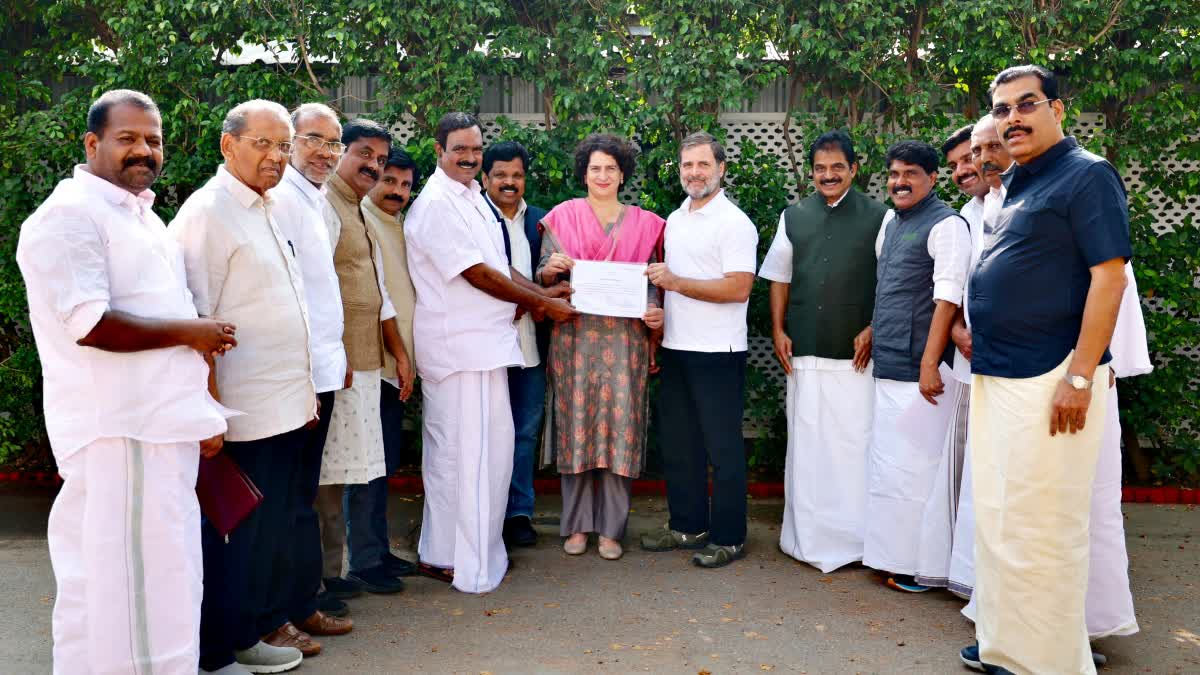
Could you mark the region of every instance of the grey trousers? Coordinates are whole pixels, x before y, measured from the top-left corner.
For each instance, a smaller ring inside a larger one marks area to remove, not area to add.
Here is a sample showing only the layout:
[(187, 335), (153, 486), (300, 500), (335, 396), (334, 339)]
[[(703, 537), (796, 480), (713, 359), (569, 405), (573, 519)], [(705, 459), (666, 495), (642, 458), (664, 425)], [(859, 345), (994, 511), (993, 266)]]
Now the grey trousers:
[(560, 535), (567, 536), (577, 533), (596, 533), (618, 541), (623, 538), (630, 508), (632, 479), (615, 474), (605, 469), (595, 469), (578, 474), (565, 474), (561, 475), (562, 487), (562, 513), (560, 523)]
[(343, 561), (345, 554), (346, 528), (343, 501), (345, 485), (340, 484), (320, 485), (317, 492), (316, 509), (319, 517), (323, 559), (322, 578), (333, 578), (342, 576)]

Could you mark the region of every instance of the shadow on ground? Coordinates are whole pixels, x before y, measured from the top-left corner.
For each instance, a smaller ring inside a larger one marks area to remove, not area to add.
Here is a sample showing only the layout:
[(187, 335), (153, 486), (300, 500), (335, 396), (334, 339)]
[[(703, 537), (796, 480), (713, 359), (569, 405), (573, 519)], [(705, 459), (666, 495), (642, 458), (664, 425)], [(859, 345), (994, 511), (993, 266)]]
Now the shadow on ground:
[[(636, 498), (622, 561), (600, 560), (593, 545), (583, 557), (563, 554), (557, 532), (558, 499), (539, 499), (536, 523), (542, 536), (538, 547), (513, 551), (515, 567), (497, 592), (480, 596), (465, 595), (427, 578), (411, 578), (404, 593), (393, 596), (370, 596), (350, 601), (356, 630), (348, 636), (323, 638), (325, 653), (304, 663), (297, 673), (505, 673), (650, 672), (965, 673), (955, 654), (972, 639), (972, 626), (957, 612), (963, 603), (943, 591), (914, 596), (886, 590), (872, 571), (857, 566), (825, 575), (778, 552), (777, 543), (783, 503), (775, 499), (752, 502), (748, 558), (718, 571), (690, 566), (686, 552), (651, 554), (636, 549), (637, 535), (666, 521), (663, 498)], [(1104, 673), (1200, 673), (1200, 538), (1200, 512), (1193, 507), (1128, 504), (1125, 512), (1133, 582), (1142, 633), (1128, 638), (1108, 638), (1097, 645), (1110, 658)], [(51, 495), (40, 489), (3, 488), (0, 497), (0, 589), (9, 610), (0, 615), (0, 670), (19, 674), (50, 671), (50, 621), (54, 584), (45, 543), (45, 523)], [(420, 515), (421, 499), (392, 494), (393, 534), (401, 555), (410, 552)]]

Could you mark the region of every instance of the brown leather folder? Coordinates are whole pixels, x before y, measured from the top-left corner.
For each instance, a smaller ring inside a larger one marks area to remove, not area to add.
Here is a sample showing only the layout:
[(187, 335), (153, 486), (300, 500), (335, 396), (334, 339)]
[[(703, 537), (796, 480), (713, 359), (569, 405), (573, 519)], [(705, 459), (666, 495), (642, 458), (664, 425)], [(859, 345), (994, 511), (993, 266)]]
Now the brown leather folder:
[(196, 490), (202, 513), (222, 536), (227, 536), (261, 503), (263, 496), (256, 486), (231, 457), (224, 453), (220, 453), (213, 457), (200, 459)]

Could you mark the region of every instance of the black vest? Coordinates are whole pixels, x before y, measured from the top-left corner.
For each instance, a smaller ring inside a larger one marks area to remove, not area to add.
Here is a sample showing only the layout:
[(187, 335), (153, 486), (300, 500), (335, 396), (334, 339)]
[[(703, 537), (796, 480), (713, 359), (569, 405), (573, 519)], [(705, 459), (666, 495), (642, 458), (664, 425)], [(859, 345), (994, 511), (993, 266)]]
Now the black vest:
[[(933, 299), (933, 281), (934, 259), (928, 254), (928, 239), (935, 224), (949, 217), (962, 217), (932, 192), (911, 209), (896, 212), (896, 219), (888, 226), (877, 267), (877, 283), (874, 308), (872, 356), (874, 377), (909, 382), (919, 382), (920, 368), (936, 304)], [(941, 360), (952, 364), (953, 343), (948, 341)]]
[(809, 356), (845, 360), (853, 358), (853, 338), (871, 322), (876, 284), (874, 242), (887, 207), (852, 188), (836, 207), (829, 207), (820, 192), (810, 195), (783, 211), (786, 233), (793, 247), (792, 272), (786, 318), (787, 332), (792, 342), (794, 356)]

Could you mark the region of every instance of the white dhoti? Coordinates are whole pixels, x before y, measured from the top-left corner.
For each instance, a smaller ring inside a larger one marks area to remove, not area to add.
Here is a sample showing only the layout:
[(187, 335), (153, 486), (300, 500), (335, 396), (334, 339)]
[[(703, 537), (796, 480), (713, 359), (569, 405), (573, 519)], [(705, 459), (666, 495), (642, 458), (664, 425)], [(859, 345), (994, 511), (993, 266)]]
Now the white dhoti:
[(1121, 428), (1119, 419), (1117, 390), (1115, 385), (1108, 392), (1103, 436), (1093, 489), (1090, 522), (1090, 557), (1085, 616), (1089, 636), (1093, 639), (1134, 634), (1138, 631), (1128, 573), (1128, 560), (1121, 502), (1122, 462), (1121, 449)]
[(75, 674), (196, 673), (199, 656), (199, 632), (202, 591), (202, 556), (200, 540), (200, 511), (195, 492), (199, 457), (198, 443), (151, 444), (124, 438), (105, 438), (87, 445), (58, 464), (64, 483), (50, 513), (47, 536), (57, 587), (53, 616), (54, 673)]
[(354, 371), (350, 388), (336, 391), (332, 415), (323, 453), (319, 485), (352, 484), (364, 484), (385, 474), (385, 458), (380, 411), (380, 394), (381, 386), (380, 369), (368, 371)]
[[(787, 413), (788, 447), (785, 469), (785, 507), (780, 542), (782, 552), (827, 573), (851, 562), (862, 560), (866, 519), (866, 463), (873, 414), (875, 385), (870, 368), (864, 373), (855, 372), (850, 362), (798, 357), (793, 359), (793, 370), (787, 379)], [(844, 366), (834, 370), (820, 364)]]
[(976, 519), (976, 585), (974, 594), (979, 608), (976, 625), (981, 661), (1019, 673), (1094, 673), (1085, 618), (1085, 598), (1088, 584), (1089, 528), (1092, 492), (1105, 421), (1096, 412), (1106, 410), (1108, 366), (1100, 366), (1095, 371), (1089, 422), (1080, 433), (1048, 434), (1052, 396), (1067, 370), (1070, 355), (1060, 366), (1041, 376), (1021, 380), (975, 375), (972, 391), (970, 428)]
[[(1117, 391), (1115, 385), (1109, 392), (1104, 423), (1104, 431), (1092, 493), (1092, 503), (1089, 527), (1089, 567), (1085, 614), (1089, 638), (1093, 640), (1111, 636), (1126, 636), (1139, 632), (1129, 582), (1127, 553), (1121, 499), (1122, 458), (1120, 445), (1121, 433), (1118, 410)], [(973, 500), (970, 493), (970, 456), (968, 451), (960, 504), (951, 574), (951, 589), (970, 595), (974, 584), (974, 529)], [(974, 622), (977, 607), (973, 599), (961, 612)], [(962, 584), (962, 589), (955, 589), (955, 583)]]
[(423, 450), (422, 467), (425, 495), (422, 525), (418, 549), (421, 562), (454, 570), (453, 586), (462, 592), (479, 593), (491, 591), (500, 584), (509, 566), (502, 531), (512, 470), (515, 437), (508, 389), (507, 368), (486, 371), (457, 372), (438, 382), (423, 381)]
[[(938, 399), (938, 405), (931, 405), (921, 397), (918, 383), (876, 379), (874, 419), (868, 459), (867, 519), (863, 563), (867, 566), (897, 574), (912, 575), (917, 574), (926, 506), (938, 482), (938, 471), (946, 448), (945, 439), (960, 386), (956, 381), (944, 378), (945, 393)], [(948, 543), (950, 534), (948, 530), (944, 538)], [(947, 529), (951, 526), (948, 520), (943, 524)]]
[[(970, 597), (975, 584), (974, 552), (975, 526), (971, 449), (969, 441), (964, 448), (962, 475), (955, 521), (947, 589), (962, 597)], [(970, 394), (970, 386), (964, 386), (964, 394), (969, 400)], [(969, 417), (969, 402), (963, 412)]]
[(952, 409), (944, 437), (941, 458), (935, 474), (935, 480), (923, 513), (919, 533), (919, 546), (915, 578), (918, 584), (937, 587), (949, 587), (950, 569), (965, 456), (969, 402), (969, 386), (956, 382), (938, 399), (939, 407), (948, 405)]

